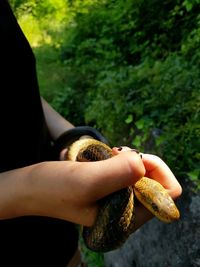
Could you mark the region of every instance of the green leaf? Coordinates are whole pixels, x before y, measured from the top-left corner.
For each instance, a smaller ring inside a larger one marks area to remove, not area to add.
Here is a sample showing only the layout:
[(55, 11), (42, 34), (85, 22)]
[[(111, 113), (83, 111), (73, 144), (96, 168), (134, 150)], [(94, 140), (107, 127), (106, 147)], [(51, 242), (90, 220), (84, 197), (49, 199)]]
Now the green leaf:
[(137, 128), (137, 129), (142, 130), (143, 129), (145, 124), (145, 120), (143, 118), (139, 120), (135, 123), (135, 124)]
[(192, 181), (197, 181), (200, 175), (200, 170), (198, 169), (196, 169), (188, 173), (189, 176)]
[(183, 2), (183, 4), (188, 12), (192, 10), (193, 6), (193, 3), (190, 3), (192, 2), (187, 0)]
[(133, 122), (133, 115), (131, 114), (129, 114), (125, 121), (126, 124), (129, 124)]
[(142, 137), (138, 135), (139, 136), (136, 136), (132, 143), (133, 146), (137, 148), (140, 148), (142, 143)]

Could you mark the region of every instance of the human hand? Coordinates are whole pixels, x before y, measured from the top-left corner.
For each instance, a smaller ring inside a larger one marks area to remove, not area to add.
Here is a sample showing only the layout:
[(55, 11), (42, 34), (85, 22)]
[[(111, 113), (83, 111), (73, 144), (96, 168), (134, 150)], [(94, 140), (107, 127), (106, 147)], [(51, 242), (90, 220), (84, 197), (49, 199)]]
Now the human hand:
[[(171, 171), (168, 167), (162, 160), (155, 156), (146, 154), (142, 154), (142, 160), (139, 154), (125, 147), (121, 152), (117, 148), (113, 148), (113, 152), (115, 156), (107, 160), (95, 162), (79, 162), (61, 161), (41, 163), (34, 168), (34, 172), (30, 175), (34, 178), (32, 182), (31, 196), (32, 202), (31, 209), (27, 210), (28, 214), (48, 216), (64, 219), (80, 224), (90, 226), (94, 223), (98, 210), (97, 201), (112, 193), (130, 185), (134, 185), (138, 180), (144, 176), (157, 180), (165, 187), (174, 199), (181, 194), (181, 187)], [(136, 229), (151, 218), (153, 216), (141, 205), (136, 206)]]
[(29, 197), (29, 202), (31, 205), (27, 211), (28, 214), (48, 216), (64, 219), (80, 224), (89, 226), (94, 223), (98, 210), (97, 201), (112, 193), (128, 186), (143, 176), (145, 172), (143, 164), (139, 155), (129, 151), (107, 160), (95, 162), (75, 162), (67, 161), (45, 162), (35, 166), (31, 175), (34, 179), (31, 183), (31, 197)]
[[(173, 199), (174, 199), (180, 195), (182, 190), (180, 185), (175, 177), (167, 165), (158, 157), (154, 155), (143, 154), (143, 155), (140, 153), (141, 158), (143, 156), (142, 160), (145, 168), (145, 176), (153, 179), (158, 181), (166, 189)], [(129, 148), (127, 147), (119, 148), (113, 148), (113, 155), (118, 155), (123, 152), (134, 151), (132, 152), (138, 151)], [(147, 220), (152, 217), (152, 214), (148, 212), (145, 210), (141, 210), (137, 213), (139, 213), (138, 217), (139, 219), (141, 215), (144, 216), (144, 219), (139, 221)], [(66, 151), (64, 151), (63, 156), (63, 158), (66, 153)], [(137, 180), (136, 180), (132, 183), (134, 184)], [(143, 205), (141, 209), (144, 209)]]
[[(145, 168), (145, 175), (143, 176), (153, 179), (157, 181), (166, 189), (169, 194), (174, 200), (180, 196), (182, 192), (182, 188), (178, 181), (170, 169), (164, 161), (157, 156), (149, 154), (140, 153), (141, 158)], [(136, 207), (136, 223), (135, 230), (139, 227), (144, 223), (153, 217), (153, 215), (140, 203)], [(114, 155), (118, 155), (118, 154), (126, 151), (130, 151), (130, 147), (124, 147), (118, 148), (114, 147), (113, 149), (113, 153)]]
[[(170, 169), (167, 165), (162, 159), (155, 155), (150, 154), (140, 153), (140, 156), (144, 165), (145, 169), (145, 174), (144, 176), (151, 178), (157, 181), (161, 184), (162, 184), (165, 189), (167, 189), (168, 192), (173, 199), (175, 199), (180, 196), (182, 192), (182, 188), (178, 181)], [(131, 149), (127, 147), (123, 147), (119, 148), (114, 147), (113, 150), (113, 154), (116, 155), (126, 151), (130, 151)]]

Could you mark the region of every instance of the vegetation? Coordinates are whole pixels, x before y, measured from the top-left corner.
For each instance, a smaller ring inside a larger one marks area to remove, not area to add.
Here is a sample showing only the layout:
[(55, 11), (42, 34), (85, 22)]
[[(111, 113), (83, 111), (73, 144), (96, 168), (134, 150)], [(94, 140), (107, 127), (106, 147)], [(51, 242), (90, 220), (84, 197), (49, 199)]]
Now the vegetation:
[[(78, 112), (81, 119), (78, 123), (84, 123), (93, 125), (100, 129), (108, 138), (112, 144), (126, 144), (135, 146), (144, 151), (156, 153), (165, 159), (176, 173), (177, 177), (181, 178), (187, 176), (198, 180), (200, 171), (199, 166), (200, 131), (199, 58), (199, 46), (200, 30), (199, 1), (161, 1), (157, 0), (147, 1), (117, 0), (119, 1), (99, 1), (88, 9), (89, 13), (77, 12), (75, 17), (76, 27), (68, 27), (69, 37), (62, 44), (62, 58), (65, 62), (67, 71), (73, 78), (68, 82), (74, 102), (71, 110), (66, 92), (62, 95), (64, 100), (60, 102), (62, 111), (63, 104), (69, 108), (69, 117), (73, 119), (74, 109)], [(80, 99), (82, 99), (82, 104), (80, 107)]]
[(76, 125), (90, 125), (99, 129), (109, 140), (112, 145), (127, 145), (136, 147), (143, 151), (158, 154), (168, 163), (182, 184), (182, 179), (191, 179), (195, 184), (197, 189), (200, 188), (200, 62), (200, 53), (199, 49), (200, 39), (200, 0), (167, 0), (163, 1), (155, 0), (148, 1), (140, 0), (50, 0), (28, 0), (11, 0), (12, 5), (27, 36), (34, 49), (38, 62), (38, 72), (41, 92), (57, 110)]

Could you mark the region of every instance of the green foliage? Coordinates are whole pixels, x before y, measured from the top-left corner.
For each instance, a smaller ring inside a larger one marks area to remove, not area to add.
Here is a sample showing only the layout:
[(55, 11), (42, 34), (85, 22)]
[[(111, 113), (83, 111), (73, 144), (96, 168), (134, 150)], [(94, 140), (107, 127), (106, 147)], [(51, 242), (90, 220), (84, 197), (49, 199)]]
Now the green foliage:
[(21, 0), (11, 0), (10, 2), (16, 16), (17, 16), (19, 23), (26, 35), (29, 41), (33, 47), (38, 46), (44, 43), (51, 43), (53, 38), (54, 46), (59, 46), (63, 34), (63, 28), (65, 24), (71, 21), (72, 14), (68, 12), (68, 2), (64, 0), (27, 0), (29, 1)]
[(65, 67), (61, 63), (59, 59), (59, 49), (54, 46), (56, 45), (46, 44), (46, 43), (41, 46), (37, 46), (33, 48), (34, 52), (37, 56), (37, 71), (38, 77), (41, 93), (48, 101), (52, 103), (54, 101), (55, 97), (58, 98), (65, 90), (67, 81), (66, 78)]
[[(81, 117), (81, 121), (85, 118), (85, 123), (95, 126), (101, 130), (114, 145), (121, 144), (136, 146), (142, 150), (158, 154), (166, 160), (179, 177), (187, 176), (193, 172), (193, 181), (195, 172), (198, 181), (199, 165), (199, 150), (200, 146), (199, 125), (200, 118), (199, 111), (199, 50), (199, 16), (200, 4), (198, 0), (190, 1), (161, 1), (157, 0), (145, 1), (117, 0), (119, 1), (96, 1), (86, 7), (85, 1), (79, 2), (79, 9), (74, 14), (74, 24), (67, 29), (67, 34), (62, 46), (62, 58), (68, 71), (73, 78), (73, 82), (69, 79), (70, 89), (70, 94), (76, 96), (73, 104), (74, 110), (78, 111), (76, 118)], [(73, 117), (73, 112), (71, 108), (67, 116)], [(80, 109), (80, 98), (83, 102)]]
[(87, 248), (84, 242), (80, 231), (79, 243), (81, 250), (81, 254), (83, 262), (87, 263), (87, 266), (90, 267), (104, 267), (104, 254), (102, 253), (93, 252)]

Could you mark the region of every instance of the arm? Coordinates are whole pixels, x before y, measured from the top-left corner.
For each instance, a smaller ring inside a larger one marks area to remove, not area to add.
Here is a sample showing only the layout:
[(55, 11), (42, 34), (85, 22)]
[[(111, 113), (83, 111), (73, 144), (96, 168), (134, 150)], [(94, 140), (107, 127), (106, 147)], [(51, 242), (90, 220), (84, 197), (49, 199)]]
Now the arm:
[[(0, 173), (0, 219), (12, 218), (27, 215), (38, 215), (59, 218), (71, 221), (80, 224), (91, 226), (94, 221), (97, 213), (97, 201), (107, 195), (122, 188), (132, 185), (139, 179), (145, 175), (160, 181), (166, 187), (173, 198), (178, 197), (181, 193), (181, 187), (172, 173), (163, 161), (154, 156), (143, 155), (143, 159), (136, 153), (128, 151), (120, 153), (117, 149), (116, 156), (110, 159), (98, 162), (68, 162), (64, 161), (44, 162), (11, 171)], [(52, 134), (52, 138), (56, 139), (61, 133), (73, 127), (73, 125), (66, 121), (43, 100), (44, 111), (48, 126)], [(138, 213), (136, 225), (136, 229), (139, 227), (153, 216), (141, 205), (136, 212)]]
[[(96, 201), (108, 194), (133, 183), (133, 181), (139, 179), (144, 173), (144, 168), (140, 158), (136, 153), (128, 152), (104, 161), (87, 163), (58, 161), (52, 162), (45, 162), (22, 168), (6, 172), (0, 174), (0, 219), (4, 219), (9, 218), (27, 215), (39, 215), (60, 218), (84, 225), (91, 225), (94, 221), (97, 211)], [(112, 170), (109, 166), (113, 166)]]
[(52, 139), (55, 140), (64, 132), (69, 129), (74, 128), (74, 125), (69, 122), (64, 118), (55, 110), (47, 103), (47, 101), (42, 98), (42, 105), (48, 129), (49, 129)]
[(43, 99), (41, 99), (45, 118), (48, 130), (54, 142), (54, 155), (56, 159), (59, 159), (63, 160), (65, 158), (66, 148), (69, 144), (75, 140), (76, 140), (83, 136), (91, 136), (91, 137), (101, 141), (107, 143), (106, 139), (99, 131), (92, 127), (87, 126), (83, 126), (75, 127), (68, 121), (64, 118), (55, 110)]
[[(169, 193), (175, 198), (181, 194), (181, 187), (170, 170), (164, 162), (155, 157), (144, 156), (144, 163), (138, 154), (130, 151), (126, 151), (118, 154), (110, 159), (98, 162), (67, 162), (63, 161), (49, 162), (45, 162), (0, 174), (0, 218), (3, 219), (26, 215), (39, 215), (60, 218), (84, 225), (92, 225), (95, 219), (97, 212), (97, 208), (96, 201), (109, 194), (120, 189), (133, 184), (144, 175), (149, 170), (149, 176), (158, 180), (158, 174), (161, 179), (162, 184), (167, 184)], [(141, 204), (137, 209), (137, 214), (136, 229), (153, 217)], [(148, 170), (144, 169), (148, 165)]]

